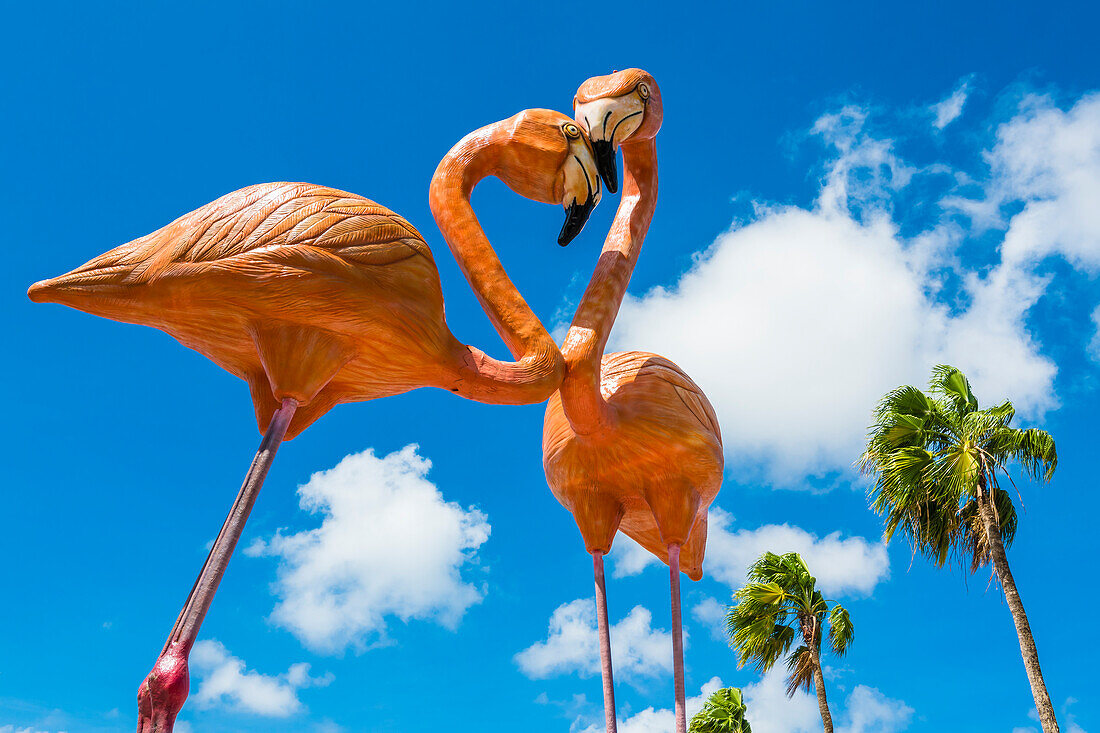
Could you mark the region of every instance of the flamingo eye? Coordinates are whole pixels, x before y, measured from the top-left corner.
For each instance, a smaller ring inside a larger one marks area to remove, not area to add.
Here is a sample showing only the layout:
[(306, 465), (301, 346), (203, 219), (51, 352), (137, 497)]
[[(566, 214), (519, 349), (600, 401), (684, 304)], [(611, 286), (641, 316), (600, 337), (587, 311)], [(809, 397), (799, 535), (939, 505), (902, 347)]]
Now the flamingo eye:
[(647, 100), (650, 95), (650, 91), (648, 85), (643, 82), (638, 85), (637, 90), (640, 96), (643, 100)]
[(574, 124), (568, 123), (563, 126), (563, 130), (567, 137), (573, 139), (578, 139), (580, 136), (580, 131), (578, 127)]

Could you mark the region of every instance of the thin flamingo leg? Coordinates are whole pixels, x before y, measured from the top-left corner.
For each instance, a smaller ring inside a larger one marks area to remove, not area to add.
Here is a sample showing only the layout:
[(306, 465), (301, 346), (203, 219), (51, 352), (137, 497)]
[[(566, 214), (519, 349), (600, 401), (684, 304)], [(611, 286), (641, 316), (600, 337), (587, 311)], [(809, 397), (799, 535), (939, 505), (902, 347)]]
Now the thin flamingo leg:
[(686, 733), (685, 687), (684, 680), (683, 646), (680, 589), (680, 545), (671, 543), (668, 547), (670, 574), (670, 579), (674, 673), (676, 733)]
[(274, 458), (297, 408), (297, 402), (289, 397), (274, 414), (241, 488), (197, 579), (152, 670), (139, 687), (138, 697), (139, 715), (137, 733), (171, 733), (176, 718), (189, 693), (188, 656)]
[(606, 733), (617, 733), (617, 728), (611, 651), (605, 581), (603, 554), (599, 552), (592, 553), (595, 579), (596, 602), (603, 688), (606, 729)]

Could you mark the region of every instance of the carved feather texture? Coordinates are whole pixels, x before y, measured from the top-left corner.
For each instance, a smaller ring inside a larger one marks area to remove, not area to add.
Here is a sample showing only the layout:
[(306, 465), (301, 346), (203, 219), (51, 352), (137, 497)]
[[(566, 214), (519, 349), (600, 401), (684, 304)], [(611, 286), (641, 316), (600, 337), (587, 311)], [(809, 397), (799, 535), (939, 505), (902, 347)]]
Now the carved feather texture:
[(72, 272), (50, 281), (48, 285), (90, 288), (100, 285), (125, 285), (147, 283), (159, 277), (192, 275), (199, 265), (212, 265), (259, 255), (308, 269), (340, 267), (341, 261), (349, 265), (387, 265), (415, 255), (433, 257), (419, 232), (407, 220), (369, 199), (335, 189), (304, 183), (266, 183), (239, 189), (181, 217), (161, 229), (109, 251)]
[[(624, 378), (636, 379), (642, 376), (659, 379), (670, 385), (702, 427), (721, 440), (720, 427), (713, 407), (701, 389), (676, 364), (665, 358), (655, 354), (644, 352), (633, 351), (608, 354), (602, 362), (601, 373), (606, 376), (605, 385), (617, 384)], [(605, 394), (605, 400), (610, 394)]]

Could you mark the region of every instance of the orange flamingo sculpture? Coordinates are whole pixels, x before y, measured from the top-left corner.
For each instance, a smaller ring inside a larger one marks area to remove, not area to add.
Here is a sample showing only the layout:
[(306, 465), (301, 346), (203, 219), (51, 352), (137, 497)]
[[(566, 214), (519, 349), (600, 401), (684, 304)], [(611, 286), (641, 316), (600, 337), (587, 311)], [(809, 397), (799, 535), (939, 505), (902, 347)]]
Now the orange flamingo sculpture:
[(686, 732), (679, 577), (682, 569), (698, 580), (706, 541), (706, 513), (722, 482), (723, 456), (719, 426), (713, 409), (702, 391), (674, 363), (651, 353), (629, 352), (604, 355), (604, 349), (653, 214), (657, 195), (656, 135), (662, 123), (661, 95), (653, 77), (637, 68), (587, 80), (574, 97), (575, 120), (588, 130), (607, 189), (616, 190), (615, 150), (621, 146), (624, 158), (624, 188), (620, 205), (593, 276), (577, 310), (562, 349), (567, 369), (560, 391), (550, 399), (545, 415), (543, 445), (546, 476), (554, 495), (573, 513), (594, 566), (606, 726), (608, 733), (616, 732), (614, 692), (603, 559), (620, 529), (669, 565), (674, 663), (675, 714), (678, 733)]
[(431, 252), (419, 233), (403, 218), (364, 197), (310, 184), (276, 183), (253, 186), (225, 196), (151, 234), (114, 249), (70, 273), (32, 285), (28, 294), (35, 302), (56, 302), (112, 319), (158, 327), (249, 383), (263, 440), (235, 502), (152, 671), (139, 687), (139, 733), (170, 731), (188, 693), (188, 655), (280, 443), (289, 440), (337, 403), (372, 399), (431, 385), (474, 400), (508, 405), (545, 401), (561, 382), (564, 362), (555, 344), (508, 277), (470, 207), (470, 193), (482, 178), (495, 175), (522, 196), (546, 203), (562, 203), (568, 214), (557, 242), (565, 246), (580, 230), (601, 195), (597, 168), (585, 134), (568, 117), (548, 110), (529, 110), (465, 136), (441, 161), (430, 187), (431, 208), (446, 241), (516, 362), (502, 362), (458, 341), (447, 327), (439, 278)]

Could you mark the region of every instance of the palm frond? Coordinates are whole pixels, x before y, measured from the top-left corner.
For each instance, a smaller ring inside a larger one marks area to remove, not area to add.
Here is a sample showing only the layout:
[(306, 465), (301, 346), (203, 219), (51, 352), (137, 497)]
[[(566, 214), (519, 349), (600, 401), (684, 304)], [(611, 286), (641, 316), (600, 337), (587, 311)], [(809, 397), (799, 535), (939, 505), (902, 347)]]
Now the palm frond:
[(1055, 442), (1052, 436), (1044, 430), (1033, 428), (1022, 430), (1004, 427), (990, 436), (986, 448), (1000, 464), (1012, 460), (1018, 461), (1031, 479), (1050, 482), (1057, 467), (1057, 452)]
[(925, 470), (925, 478), (928, 482), (930, 497), (949, 503), (954, 503), (956, 507), (967, 497), (976, 494), (977, 479), (981, 465), (980, 452), (975, 444), (965, 442), (951, 446), (936, 454), (933, 463)]
[(950, 402), (959, 416), (963, 416), (973, 412), (978, 409), (978, 402), (971, 389), (969, 381), (961, 371), (954, 367), (940, 364), (933, 368), (932, 374), (929, 384), (929, 390), (934, 395), (943, 397)]
[(998, 406), (972, 412), (964, 416), (961, 421), (961, 426), (968, 440), (980, 443), (984, 443), (990, 435), (999, 430), (1008, 426), (1011, 422), (1015, 414), (1014, 407), (1007, 401)]
[(835, 603), (829, 613), (829, 639), (833, 652), (838, 656), (842, 656), (846, 653), (854, 638), (854, 628), (847, 610), (838, 603)]
[(751, 733), (751, 728), (746, 718), (747, 709), (740, 689), (731, 687), (717, 690), (709, 697), (700, 710), (691, 720), (688, 733)]
[(730, 646), (736, 651), (739, 667), (751, 663), (761, 672), (766, 672), (789, 648), (793, 642), (794, 632), (786, 621), (788, 614), (785, 604), (786, 594), (774, 583), (749, 583), (738, 590), (734, 596), (736, 603), (728, 609), (726, 620), (726, 628)]
[(981, 410), (964, 373), (953, 367), (941, 364), (933, 369), (927, 394), (907, 385), (887, 393), (876, 407), (864, 451), (858, 462), (861, 471), (875, 479), (867, 495), (872, 508), (884, 518), (884, 538), (889, 541), (899, 534), (908, 539), (914, 550), (941, 566), (953, 557), (975, 569), (989, 563), (989, 550), (979, 508), (979, 489), (989, 486), (991, 505), (999, 522), (1001, 540), (1007, 547), (1015, 537), (1019, 518), (1011, 496), (996, 483), (1001, 472), (1011, 480), (1007, 465), (1017, 460), (1031, 479), (1050, 481), (1058, 464), (1054, 439), (1045, 430), (1012, 428), (1015, 411), (1010, 401)]
[[(962, 530), (959, 540), (958, 552), (960, 561), (969, 561), (971, 572), (975, 572), (991, 562), (990, 548), (983, 520), (980, 513), (980, 508), (976, 499), (970, 499), (960, 511), (960, 526)], [(995, 487), (991, 492), (994, 510), (1000, 530), (1002, 544), (1008, 549), (1014, 540), (1018, 526), (1018, 516), (1010, 494), (1000, 487)]]
[(786, 693), (790, 699), (800, 688), (808, 692), (812, 692), (814, 685), (814, 673), (815, 667), (810, 647), (801, 644), (787, 659), (787, 668), (789, 673), (787, 678)]
[[(801, 633), (806, 648), (815, 648), (820, 652), (825, 618), (830, 618), (831, 647), (841, 655), (846, 651), (853, 637), (851, 622), (846, 610), (835, 605), (830, 613), (830, 604), (816, 588), (816, 581), (802, 557), (796, 553), (778, 554), (766, 552), (751, 565), (748, 573), (750, 580), (734, 594), (734, 605), (729, 607), (726, 616), (726, 629), (729, 643), (736, 653), (739, 667), (750, 664), (762, 674), (770, 670), (779, 659), (790, 651), (797, 633)], [(796, 664), (797, 653), (787, 658), (788, 669)]]

